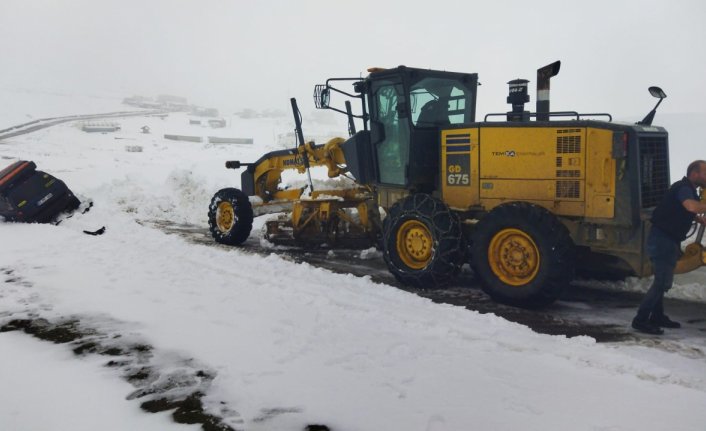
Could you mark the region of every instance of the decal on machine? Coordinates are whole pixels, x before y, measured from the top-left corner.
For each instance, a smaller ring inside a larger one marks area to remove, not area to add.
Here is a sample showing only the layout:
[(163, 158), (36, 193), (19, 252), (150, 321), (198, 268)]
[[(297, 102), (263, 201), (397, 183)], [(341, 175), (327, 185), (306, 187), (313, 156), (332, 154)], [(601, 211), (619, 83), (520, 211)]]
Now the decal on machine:
[(543, 151), (523, 151), (507, 150), (505, 151), (494, 151), (490, 153), (494, 156), (505, 157), (531, 156), (538, 157), (544, 156), (547, 154)]
[(492, 152), (492, 155), (495, 156), (511, 157), (515, 157), (516, 156), (516, 152), (513, 150), (506, 150), (508, 151), (500, 152)]
[(445, 174), (447, 186), (470, 186), (470, 154), (446, 154), (446, 170)]
[(294, 158), (288, 159), (284, 159), (282, 163), (284, 167), (289, 166), (294, 166), (303, 165), (304, 161), (303, 157), (299, 156), (295, 156)]

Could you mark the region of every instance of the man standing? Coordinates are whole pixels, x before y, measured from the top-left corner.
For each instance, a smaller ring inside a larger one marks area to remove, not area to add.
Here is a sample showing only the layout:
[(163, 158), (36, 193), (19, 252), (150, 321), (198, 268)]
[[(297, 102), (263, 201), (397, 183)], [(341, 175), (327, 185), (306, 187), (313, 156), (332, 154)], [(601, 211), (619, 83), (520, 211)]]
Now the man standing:
[(681, 328), (680, 323), (673, 321), (663, 313), (663, 296), (672, 286), (674, 269), (681, 252), (681, 243), (685, 238), (694, 220), (706, 225), (706, 218), (701, 214), (706, 213), (706, 204), (700, 202), (696, 187), (706, 188), (706, 160), (697, 160), (688, 165), (686, 177), (671, 186), (660, 203), (655, 209), (651, 219), (652, 225), (647, 242), (647, 251), (653, 266), (654, 280), (645, 296), (632, 323), (632, 327), (641, 332), (658, 335), (663, 333), (662, 328)]

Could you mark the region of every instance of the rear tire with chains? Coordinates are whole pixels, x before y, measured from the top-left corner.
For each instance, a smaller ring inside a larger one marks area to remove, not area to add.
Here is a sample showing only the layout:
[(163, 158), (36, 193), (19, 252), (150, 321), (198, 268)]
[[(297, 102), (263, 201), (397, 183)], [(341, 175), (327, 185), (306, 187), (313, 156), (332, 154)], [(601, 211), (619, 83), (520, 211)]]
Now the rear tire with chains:
[(435, 288), (444, 286), (454, 279), (463, 263), (464, 251), (462, 234), (458, 217), (441, 201), (426, 194), (419, 193), (407, 197), (397, 202), (389, 209), (388, 214), (383, 223), (382, 241), (383, 257), (390, 271), (400, 282), (419, 288)]

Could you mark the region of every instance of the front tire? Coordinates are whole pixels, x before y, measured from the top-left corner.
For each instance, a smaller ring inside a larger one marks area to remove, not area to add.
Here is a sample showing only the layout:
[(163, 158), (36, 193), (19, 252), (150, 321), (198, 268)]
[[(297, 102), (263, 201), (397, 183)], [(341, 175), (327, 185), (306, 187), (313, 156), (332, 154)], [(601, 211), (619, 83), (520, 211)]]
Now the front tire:
[(533, 308), (545, 306), (555, 301), (573, 278), (575, 267), (575, 249), (567, 228), (551, 213), (542, 207), (522, 202), (514, 202), (494, 208), (477, 223), (472, 242), (471, 250), (473, 268), (480, 280), (483, 290), (498, 302), (520, 307)]
[(457, 275), (463, 260), (462, 235), (459, 222), (456, 216), (443, 202), (428, 195), (419, 193), (405, 198), (392, 205), (383, 224), (383, 256), (389, 270), (400, 282), (419, 288), (436, 288), (446, 285)]
[(226, 188), (218, 191), (213, 197), (209, 206), (208, 218), (209, 224), (209, 230), (216, 242), (229, 245), (240, 245), (247, 239), (252, 229), (253, 215), (252, 207), (248, 197), (245, 193), (235, 188)]

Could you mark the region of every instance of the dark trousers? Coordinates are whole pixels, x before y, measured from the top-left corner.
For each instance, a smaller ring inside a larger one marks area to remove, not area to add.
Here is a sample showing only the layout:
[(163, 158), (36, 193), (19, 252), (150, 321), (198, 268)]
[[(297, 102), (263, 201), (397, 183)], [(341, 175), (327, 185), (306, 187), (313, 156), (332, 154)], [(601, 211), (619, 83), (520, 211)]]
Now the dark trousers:
[(646, 321), (651, 318), (658, 319), (664, 315), (663, 304), (663, 295), (672, 287), (673, 281), (673, 272), (681, 252), (680, 244), (676, 242), (659, 229), (653, 226), (648, 237), (647, 244), (647, 251), (652, 264), (654, 275), (654, 279), (652, 284), (638, 309), (636, 320), (642, 321)]

